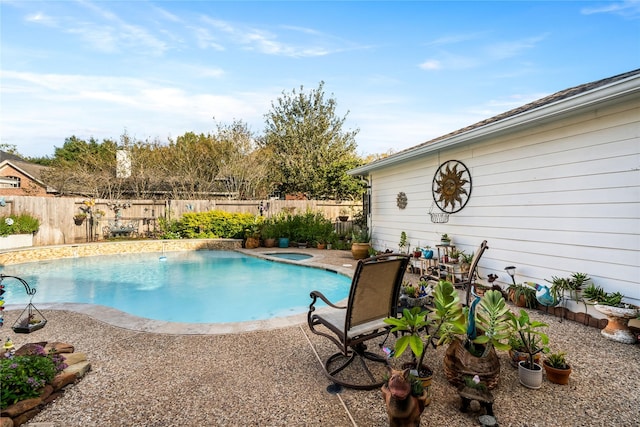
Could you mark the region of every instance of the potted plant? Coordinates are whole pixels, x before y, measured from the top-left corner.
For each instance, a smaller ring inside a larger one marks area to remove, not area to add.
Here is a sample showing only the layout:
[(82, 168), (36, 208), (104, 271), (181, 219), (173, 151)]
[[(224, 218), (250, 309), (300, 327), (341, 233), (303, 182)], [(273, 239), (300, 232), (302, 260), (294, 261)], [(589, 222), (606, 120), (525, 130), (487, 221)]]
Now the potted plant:
[(549, 326), (542, 322), (531, 319), (526, 311), (521, 309), (519, 315), (509, 312), (508, 315), (512, 333), (518, 335), (523, 347), (524, 351), (527, 355), (527, 359), (518, 363), (519, 379), (521, 384), (532, 389), (537, 389), (541, 387), (542, 379), (542, 366), (534, 361), (536, 354), (543, 352), (548, 352), (547, 345), (549, 341), (548, 336), (542, 332), (542, 328)]
[(451, 238), (446, 233), (441, 235), (441, 245), (444, 246), (449, 246), (451, 242)]
[(431, 295), (431, 289), (426, 281), (420, 281), (415, 287), (413, 284), (406, 282), (403, 284), (402, 291), (409, 307), (421, 307), (425, 305)]
[(406, 253), (408, 244), (407, 239), (407, 235), (405, 231), (402, 231), (400, 235), (400, 239), (398, 245), (399, 249), (399, 253)]
[(289, 248), (289, 239), (291, 238), (292, 216), (291, 214), (286, 213), (279, 216), (274, 220), (277, 225), (277, 229), (278, 247), (283, 248)]
[(552, 353), (546, 357), (543, 363), (547, 378), (550, 382), (563, 385), (568, 384), (569, 378), (572, 371), (571, 367), (567, 362), (565, 357), (567, 353), (561, 352), (555, 352), (557, 353)]
[(507, 290), (510, 300), (519, 307), (535, 308), (537, 305), (536, 292), (536, 288), (527, 283), (522, 284), (513, 284), (508, 286)]
[(422, 255), (422, 248), (418, 246), (414, 249), (413, 254), (414, 258), (420, 258)]
[(508, 317), (509, 309), (500, 291), (494, 290), (487, 291), (482, 297), (476, 295), (474, 300), (468, 308), (463, 309), (459, 296), (452, 283), (444, 281), (440, 281), (433, 291), (433, 301), (434, 307), (433, 316), (435, 321), (443, 320), (443, 325), (440, 331), (438, 344), (448, 344), (443, 363), (445, 374), (449, 382), (457, 386), (462, 385), (464, 375), (476, 375), (491, 389), (498, 385), (501, 364), (495, 350), (508, 350), (510, 346), (506, 342), (509, 336), (509, 328)]
[[(518, 333), (514, 332), (508, 337), (509, 352), (510, 362), (511, 366), (517, 369), (520, 361), (526, 361), (529, 356), (523, 343)], [(537, 353), (534, 357), (534, 362), (540, 365), (541, 359), (541, 353)]]
[(432, 317), (430, 319), (429, 312), (421, 307), (417, 306), (410, 309), (403, 309), (402, 315), (398, 318), (392, 317), (383, 320), (388, 324), (392, 326), (391, 332), (401, 332), (401, 336), (396, 341), (393, 354), (397, 358), (401, 357), (409, 347), (413, 355), (413, 361), (408, 365), (412, 370), (412, 374), (419, 378), (425, 388), (430, 387), (433, 373), (432, 369), (424, 363), (426, 351), (430, 346), (436, 349), (437, 343), (437, 337), (448, 320), (448, 316)]
[(75, 214), (73, 218), (75, 225), (82, 225), (84, 222), (87, 216), (87, 214), (83, 212)]
[(352, 242), (351, 249), (352, 255), (354, 259), (362, 259), (367, 258), (369, 252), (370, 244), (370, 236), (367, 228), (365, 226), (359, 230), (352, 233)]
[(245, 231), (245, 248), (250, 249), (254, 249), (260, 246), (260, 240), (261, 226), (260, 222), (256, 219)]
[(449, 262), (454, 263), (458, 263), (460, 258), (464, 253), (465, 252), (460, 250), (454, 249), (452, 249), (449, 255), (450, 259), (449, 258)]
[(439, 328), (437, 327), (431, 335), (426, 332), (433, 329), (433, 325), (428, 316), (429, 313), (421, 307), (417, 306), (410, 309), (403, 309), (402, 315), (398, 318), (392, 317), (385, 319), (384, 322), (392, 326), (391, 332), (402, 332), (401, 336), (395, 342), (394, 354), (395, 358), (400, 358), (409, 347), (413, 355), (413, 360), (410, 365), (413, 370), (413, 374), (423, 380), (423, 385), (428, 387), (430, 385), (433, 372), (424, 362), (426, 351), (431, 341), (432, 336), (436, 335)]
[[(575, 272), (569, 277), (564, 278), (552, 276), (551, 280), (544, 279), (552, 285), (549, 289), (549, 303), (554, 306), (563, 301), (563, 314), (567, 299), (575, 300), (576, 302), (581, 300), (580, 293), (583, 287), (590, 279), (587, 274)], [(586, 310), (586, 302), (585, 304), (585, 312)], [(538, 286), (542, 288), (539, 284)]]
[(623, 343), (629, 344), (633, 344), (637, 342), (637, 336), (630, 331), (628, 324), (629, 320), (639, 316), (640, 314), (640, 308), (634, 305), (623, 302), (624, 295), (619, 292), (607, 293), (602, 287), (591, 284), (583, 291), (584, 298), (593, 304), (596, 310), (606, 315), (608, 319), (607, 326), (601, 330), (601, 334), (609, 339)]
[(342, 222), (346, 222), (348, 220), (349, 216), (349, 209), (345, 207), (342, 207), (341, 209), (340, 207), (338, 219)]
[(433, 257), (433, 251), (429, 245), (428, 245), (424, 247), (422, 251), (423, 253), (423, 257), (426, 259), (432, 259)]
[(467, 254), (463, 251), (460, 252), (459, 258), (460, 268), (462, 273), (468, 273), (474, 256), (474, 252), (470, 253), (472, 254)]
[(265, 220), (262, 227), (261, 233), (260, 233), (263, 240), (264, 247), (270, 248), (275, 247), (276, 243), (277, 231), (277, 227), (273, 219), (269, 218), (270, 219)]

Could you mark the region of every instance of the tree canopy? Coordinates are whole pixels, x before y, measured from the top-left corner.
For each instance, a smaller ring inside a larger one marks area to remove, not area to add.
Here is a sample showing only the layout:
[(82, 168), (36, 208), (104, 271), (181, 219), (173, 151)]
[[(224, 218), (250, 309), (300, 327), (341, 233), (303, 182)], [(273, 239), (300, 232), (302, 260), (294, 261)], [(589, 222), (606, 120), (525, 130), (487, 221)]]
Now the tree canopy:
[[(190, 132), (167, 141), (136, 141), (125, 132), (118, 141), (107, 139), (100, 142), (92, 138), (86, 141), (74, 136), (67, 138), (62, 147), (55, 147), (53, 158), (29, 159), (37, 163), (52, 167), (43, 179), (63, 194), (79, 194), (89, 197), (114, 199), (123, 198), (171, 198), (194, 199), (226, 197), (244, 199), (264, 199), (275, 193), (303, 195), (309, 198), (343, 200), (360, 198), (365, 186), (358, 178), (347, 175), (346, 171), (366, 163), (356, 152), (355, 138), (359, 130), (343, 130), (347, 115), (339, 118), (336, 113), (337, 102), (333, 96), (326, 98), (323, 90), (324, 82), (320, 82), (317, 89), (305, 92), (303, 87), (290, 93), (283, 92), (265, 116), (264, 135), (255, 135), (244, 121), (236, 120), (229, 124), (218, 123), (214, 132), (197, 134)], [(118, 151), (123, 151), (130, 162), (130, 174), (124, 177), (116, 174)]]
[(359, 130), (344, 131), (343, 126), (347, 116), (337, 117), (336, 112), (337, 101), (331, 97), (326, 100), (323, 90), (324, 82), (320, 82), (318, 88), (305, 94), (303, 85), (299, 91), (293, 90), (290, 94), (283, 91), (282, 96), (272, 103), (272, 110), (266, 114), (266, 126), (262, 146), (270, 150), (270, 161), (274, 171), (274, 180), (279, 181), (279, 191), (286, 193), (303, 193), (309, 198), (342, 198), (359, 193), (359, 183), (357, 179), (349, 176), (343, 176), (345, 171), (362, 163), (356, 154), (356, 146), (355, 137)]

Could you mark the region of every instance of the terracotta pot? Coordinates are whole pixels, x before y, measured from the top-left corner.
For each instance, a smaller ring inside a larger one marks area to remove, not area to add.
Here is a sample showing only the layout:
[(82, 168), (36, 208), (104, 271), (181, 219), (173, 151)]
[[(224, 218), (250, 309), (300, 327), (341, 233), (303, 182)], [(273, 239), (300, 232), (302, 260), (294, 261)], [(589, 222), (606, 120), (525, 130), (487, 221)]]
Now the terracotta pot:
[(326, 248), (326, 244), (322, 243), (317, 243), (317, 249), (324, 249)]
[(248, 237), (245, 242), (245, 248), (250, 249), (252, 249), (256, 248), (260, 246), (260, 242), (258, 238)]
[(448, 381), (455, 386), (461, 386), (464, 382), (464, 377), (478, 375), (482, 381), (486, 384), (489, 389), (493, 389), (498, 385), (500, 372), (500, 361), (493, 347), (486, 357), (477, 357), (470, 353), (464, 346), (460, 340), (456, 339), (449, 345), (446, 351), (443, 363), (444, 370)]
[(553, 383), (564, 385), (568, 384), (570, 375), (572, 371), (571, 366), (567, 369), (561, 369), (555, 368), (547, 364), (546, 360), (543, 365), (548, 380)]
[(363, 259), (368, 257), (368, 256), (370, 245), (369, 243), (352, 243), (351, 251), (354, 259)]
[(275, 247), (276, 243), (276, 239), (274, 238), (266, 238), (268, 239), (264, 239), (263, 243), (265, 247), (270, 248)]

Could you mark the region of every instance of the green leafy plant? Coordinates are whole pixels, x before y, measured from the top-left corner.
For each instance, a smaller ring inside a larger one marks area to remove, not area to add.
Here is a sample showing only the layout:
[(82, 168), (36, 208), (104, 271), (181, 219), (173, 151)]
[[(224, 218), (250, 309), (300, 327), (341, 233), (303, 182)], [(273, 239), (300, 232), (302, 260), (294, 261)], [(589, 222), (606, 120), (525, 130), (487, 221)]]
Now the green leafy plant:
[(541, 330), (549, 325), (545, 323), (531, 319), (525, 310), (520, 310), (519, 316), (509, 311), (508, 314), (511, 334), (516, 334), (522, 344), (522, 351), (529, 355), (527, 363), (525, 363), (529, 369), (533, 369), (535, 355), (541, 352), (547, 353), (549, 350), (547, 346), (549, 339), (547, 335)]
[(551, 280), (545, 280), (552, 284), (550, 291), (554, 300), (558, 301), (566, 295), (573, 300), (578, 301), (580, 296), (578, 294), (585, 284), (591, 280), (587, 274), (575, 272), (569, 277), (560, 277), (552, 276)]
[(460, 255), (460, 261), (461, 263), (470, 265), (472, 263), (474, 255), (474, 252), (467, 254), (462, 251), (462, 252)]
[(622, 302), (624, 295), (619, 292), (608, 293), (604, 291), (602, 287), (591, 284), (583, 291), (583, 295), (585, 299), (598, 304), (602, 305), (606, 305), (616, 307), (623, 307), (630, 306), (630, 304), (625, 304)]
[(29, 234), (37, 232), (40, 225), (40, 220), (28, 214), (22, 214), (18, 215), (0, 216), (0, 236), (6, 236), (12, 234)]
[(352, 242), (355, 243), (369, 243), (370, 241), (370, 236), (367, 228), (361, 228), (360, 230), (352, 232)]
[(408, 297), (415, 298), (418, 296), (418, 288), (414, 286), (410, 283), (405, 283), (403, 287), (403, 291)]
[(415, 367), (419, 373), (422, 369), (424, 356), (430, 335), (426, 334), (423, 336), (422, 331), (426, 330), (430, 323), (428, 316), (428, 312), (419, 307), (414, 307), (410, 310), (405, 308), (400, 318), (391, 317), (383, 320), (384, 322), (392, 326), (391, 332), (404, 332), (396, 341), (395, 346), (395, 357), (398, 358), (405, 352), (407, 348), (410, 348), (417, 362)]
[(66, 368), (63, 356), (55, 354), (45, 354), (44, 349), (40, 346), (36, 346), (36, 354), (14, 356), (9, 358), (3, 357), (0, 360), (0, 377), (2, 380), (0, 383), (0, 407), (5, 408), (21, 400), (32, 398), (39, 396), (43, 386), (52, 381), (56, 374)]
[(548, 355), (545, 359), (545, 363), (550, 366), (557, 369), (569, 369), (569, 365), (566, 360), (566, 352), (555, 352), (557, 353), (552, 353)]
[(516, 303), (522, 298), (526, 307), (529, 308), (535, 308), (537, 304), (536, 293), (536, 288), (526, 283), (522, 284), (513, 284), (508, 286), (507, 292), (513, 296), (513, 302)]
[[(438, 344), (448, 344), (455, 338), (461, 338), (464, 343), (464, 347), (473, 354), (479, 356), (486, 356), (492, 348), (499, 350), (508, 350), (509, 346), (506, 342), (510, 336), (509, 325), (509, 309), (500, 291), (494, 290), (489, 290), (475, 303), (477, 308), (473, 311), (467, 308), (463, 309), (458, 293), (450, 282), (440, 281), (433, 291), (434, 305), (434, 318), (438, 321), (442, 321)], [(482, 349), (476, 348), (475, 344), (483, 345)], [(476, 328), (480, 330), (483, 334), (476, 334)]]
[(487, 388), (486, 384), (481, 381), (478, 375), (474, 375), (473, 377), (467, 375), (463, 377), (464, 382), (467, 387), (479, 390), (487, 390)]
[(407, 235), (405, 231), (402, 231), (400, 235), (400, 240), (398, 245), (399, 247), (400, 252), (402, 252), (407, 246)]

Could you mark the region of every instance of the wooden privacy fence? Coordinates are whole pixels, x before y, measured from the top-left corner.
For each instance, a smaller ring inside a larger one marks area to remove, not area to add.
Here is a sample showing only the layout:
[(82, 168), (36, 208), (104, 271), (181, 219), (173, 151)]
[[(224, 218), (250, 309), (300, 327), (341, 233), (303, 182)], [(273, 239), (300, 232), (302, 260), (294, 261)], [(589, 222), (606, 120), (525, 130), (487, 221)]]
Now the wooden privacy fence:
[[(39, 230), (34, 237), (34, 246), (80, 243), (101, 240), (119, 234), (132, 234), (152, 236), (157, 230), (159, 218), (178, 219), (186, 212), (204, 212), (214, 210), (221, 210), (233, 213), (249, 213), (269, 217), (284, 212), (303, 213), (308, 210), (323, 212), (326, 218), (336, 221), (345, 209), (350, 212), (350, 218), (362, 209), (360, 203), (329, 201), (305, 200), (128, 200), (114, 200), (96, 199), (92, 212), (103, 211), (105, 215), (91, 223), (88, 219), (77, 225), (74, 221), (74, 215), (81, 213), (87, 199), (79, 198), (63, 198), (20, 196), (5, 196), (6, 205), (0, 208), (0, 216), (27, 213), (39, 219), (41, 224)], [(137, 224), (137, 229), (128, 233), (116, 231), (123, 224), (130, 228), (132, 224)]]

